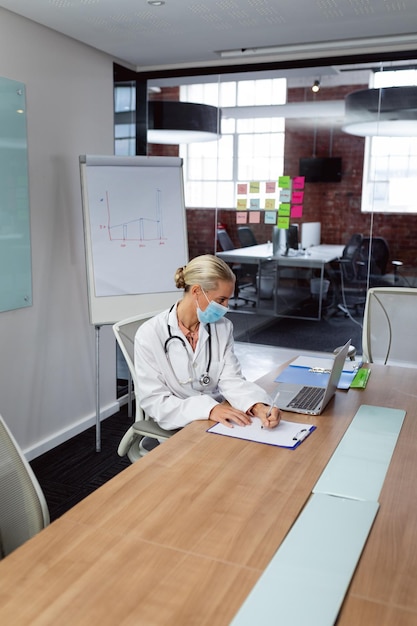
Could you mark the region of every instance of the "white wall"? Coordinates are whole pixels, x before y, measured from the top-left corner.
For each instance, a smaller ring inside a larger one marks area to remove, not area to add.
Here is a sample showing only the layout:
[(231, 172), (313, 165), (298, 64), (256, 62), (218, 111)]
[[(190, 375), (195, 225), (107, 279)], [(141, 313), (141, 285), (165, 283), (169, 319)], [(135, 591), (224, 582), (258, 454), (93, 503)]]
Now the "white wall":
[[(0, 412), (30, 459), (95, 423), (95, 329), (89, 323), (78, 156), (82, 154), (113, 154), (113, 58), (0, 8), (0, 76), (23, 82), (26, 86), (33, 287), (33, 307), (0, 313)], [(116, 399), (115, 348), (111, 327), (105, 326), (100, 331), (100, 347), (101, 409), (105, 417), (119, 409)]]

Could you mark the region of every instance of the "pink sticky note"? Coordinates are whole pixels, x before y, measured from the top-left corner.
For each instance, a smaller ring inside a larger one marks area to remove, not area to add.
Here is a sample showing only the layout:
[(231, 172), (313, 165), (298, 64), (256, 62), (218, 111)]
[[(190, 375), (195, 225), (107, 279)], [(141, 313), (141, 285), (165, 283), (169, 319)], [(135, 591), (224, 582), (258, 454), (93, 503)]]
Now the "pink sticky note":
[(239, 211), (236, 214), (236, 223), (239, 224), (246, 224), (247, 222), (247, 212), (243, 212)]
[(291, 217), (294, 218), (301, 218), (303, 213), (303, 205), (292, 205), (291, 208)]
[(293, 186), (292, 184), (293, 189), (299, 189), (297, 190), (304, 189), (305, 181), (305, 177), (299, 176), (293, 178)]
[(302, 204), (303, 202), (304, 195), (304, 191), (294, 191), (293, 190), (291, 199), (292, 203), (297, 204)]
[(260, 211), (250, 211), (249, 214), (249, 223), (254, 223), (252, 224), (259, 223), (260, 223)]

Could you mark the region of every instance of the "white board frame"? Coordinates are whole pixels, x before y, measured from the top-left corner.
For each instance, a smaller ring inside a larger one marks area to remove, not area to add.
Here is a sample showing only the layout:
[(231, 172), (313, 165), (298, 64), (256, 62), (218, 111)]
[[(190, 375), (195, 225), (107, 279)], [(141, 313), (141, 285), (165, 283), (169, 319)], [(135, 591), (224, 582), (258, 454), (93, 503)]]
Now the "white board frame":
[[(131, 157), (88, 155), (80, 155), (80, 168), (86, 261), (87, 279), (90, 322), (96, 326), (112, 324), (135, 315), (144, 314), (169, 308), (178, 298), (178, 289), (159, 293), (146, 293), (96, 297), (95, 288), (94, 261), (92, 245), (91, 220), (88, 191), (88, 168), (92, 166), (107, 167), (133, 167), (143, 168), (154, 167), (160, 168), (162, 175), (164, 168), (176, 168), (179, 178), (178, 183), (179, 197), (170, 198), (170, 204), (177, 213), (177, 217), (181, 222), (181, 231), (183, 235), (183, 241), (178, 244), (182, 248), (183, 265), (188, 263), (188, 247), (182, 163), (182, 159), (175, 157)], [(174, 267), (158, 267), (158, 258), (154, 257), (154, 272), (167, 272), (172, 274), (172, 283), (174, 287), (174, 275), (179, 263)]]

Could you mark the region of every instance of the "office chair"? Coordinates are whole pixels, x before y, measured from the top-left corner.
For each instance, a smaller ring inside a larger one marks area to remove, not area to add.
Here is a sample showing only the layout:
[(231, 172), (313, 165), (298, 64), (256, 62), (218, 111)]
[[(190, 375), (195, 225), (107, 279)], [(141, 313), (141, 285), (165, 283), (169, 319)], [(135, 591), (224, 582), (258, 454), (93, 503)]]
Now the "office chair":
[[(259, 284), (259, 277), (258, 272), (252, 269), (251, 272), (251, 277), (255, 276), (255, 294), (260, 289), (261, 298), (272, 298), (273, 294), (274, 285), (276, 277), (276, 267), (274, 262), (266, 260), (262, 262), (262, 269), (261, 284)], [(255, 245), (258, 243), (254, 234), (251, 228), (247, 226), (239, 226), (237, 230), (239, 240), (243, 248)]]
[[(230, 265), (236, 277), (234, 296), (234, 308), (237, 308), (239, 299), (246, 303), (249, 303), (255, 306), (257, 300), (242, 293), (243, 289), (253, 285), (256, 290), (256, 279), (257, 269), (255, 265), (235, 263)], [(223, 251), (234, 250), (235, 247), (227, 231), (218, 228), (217, 233), (217, 240), (220, 246)]]
[(362, 247), (362, 253), (364, 260), (364, 269), (367, 273), (369, 267), (370, 280), (369, 278), (369, 284), (374, 287), (381, 286), (400, 285), (405, 286), (405, 280), (397, 274), (403, 263), (399, 260), (393, 260), (391, 263), (393, 269), (392, 274), (387, 272), (387, 267), (390, 254), (389, 246), (385, 238), (379, 236), (370, 238), (369, 237), (363, 238)]
[(158, 313), (158, 312), (139, 315), (123, 320), (113, 325), (112, 328), (119, 346), (122, 352), (127, 364), (133, 385), (135, 396), (135, 421), (125, 434), (122, 439), (118, 447), (118, 452), (119, 456), (128, 456), (129, 460), (133, 463), (143, 456), (144, 452), (140, 445), (143, 438), (147, 437), (161, 441), (165, 441), (179, 430), (167, 430), (163, 429), (152, 419), (144, 413), (140, 406), (140, 402), (137, 392), (138, 387), (134, 362), (134, 342), (136, 333), (140, 325)]
[(255, 236), (251, 228), (247, 226), (238, 226), (237, 232), (240, 243), (242, 247), (248, 247), (253, 245), (257, 245), (257, 241)]
[(28, 462), (1, 415), (0, 417), (0, 552), (0, 559), (6, 556), (49, 524), (50, 518), (47, 504), (41, 488)]
[(350, 238), (343, 250), (342, 256), (338, 259), (339, 269), (339, 281), (338, 308), (347, 315), (349, 315), (349, 309), (354, 309), (357, 313), (359, 308), (365, 305), (367, 282), (365, 263), (362, 249), (363, 239), (363, 235), (359, 233), (355, 233)]
[(408, 367), (417, 367), (417, 335), (415, 331), (417, 314), (417, 289), (402, 287), (375, 287), (368, 290), (365, 307), (363, 325), (362, 344), (363, 358), (364, 362), (375, 363), (386, 365), (393, 364)]

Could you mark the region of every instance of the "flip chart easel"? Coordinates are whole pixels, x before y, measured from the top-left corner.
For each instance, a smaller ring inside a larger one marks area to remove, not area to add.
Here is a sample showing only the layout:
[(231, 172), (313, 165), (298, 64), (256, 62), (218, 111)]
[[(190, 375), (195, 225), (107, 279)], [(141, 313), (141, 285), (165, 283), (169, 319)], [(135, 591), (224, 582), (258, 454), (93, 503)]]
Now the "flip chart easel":
[(174, 157), (131, 157), (83, 155), (79, 157), (80, 167), (89, 310), (90, 321), (96, 328), (96, 449), (100, 452), (100, 380), (99, 371), (100, 353), (99, 346), (101, 325), (114, 323), (126, 318), (168, 308), (178, 298), (178, 292), (173, 290), (175, 270), (186, 264), (188, 259), (188, 248), (183, 183), (182, 159)]

